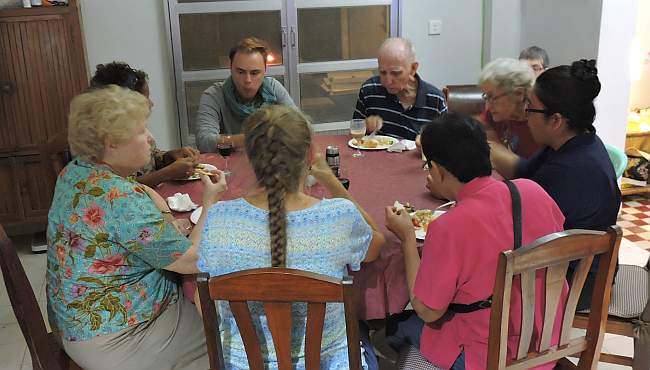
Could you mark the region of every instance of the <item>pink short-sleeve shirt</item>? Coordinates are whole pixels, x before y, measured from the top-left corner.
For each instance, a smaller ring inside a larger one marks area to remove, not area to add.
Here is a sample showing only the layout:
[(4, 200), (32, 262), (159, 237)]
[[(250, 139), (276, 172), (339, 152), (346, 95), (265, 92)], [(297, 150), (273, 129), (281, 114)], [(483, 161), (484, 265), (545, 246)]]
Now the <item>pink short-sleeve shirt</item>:
[[(415, 296), (428, 307), (439, 310), (446, 309), (450, 303), (468, 304), (488, 298), (492, 294), (499, 252), (513, 248), (512, 204), (509, 191), (505, 184), (490, 177), (481, 177), (468, 182), (458, 194), (456, 206), (429, 226), (414, 289)], [(469, 370), (486, 368), (487, 361), (490, 309), (483, 309), (471, 313), (447, 315), (437, 321), (424, 326), (421, 338), (420, 351), (431, 363), (449, 369), (461, 351), (465, 351), (465, 368)], [(520, 193), (522, 202), (522, 244), (525, 245), (545, 235), (563, 230), (564, 217), (556, 204), (540, 186), (529, 180), (514, 180)], [(516, 356), (521, 320), (521, 297), (517, 282), (514, 282), (512, 296), (508, 346), (508, 355)], [(543, 322), (543, 302), (537, 302), (535, 328), (540, 329)], [(559, 305), (552, 343), (558, 343), (561, 320), (561, 305)], [(537, 289), (543, 289), (543, 274), (538, 274)], [(541, 368), (553, 368), (551, 363)], [(568, 293), (565, 286), (563, 301)]]

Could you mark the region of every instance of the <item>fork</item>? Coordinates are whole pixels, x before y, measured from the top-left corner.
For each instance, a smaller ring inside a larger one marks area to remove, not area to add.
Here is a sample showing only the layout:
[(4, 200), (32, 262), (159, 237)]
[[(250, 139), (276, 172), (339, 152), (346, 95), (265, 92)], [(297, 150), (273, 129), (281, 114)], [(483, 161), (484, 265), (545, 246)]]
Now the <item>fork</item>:
[(454, 205), (457, 202), (455, 201), (450, 201), (448, 202), (443, 204), (439, 206), (434, 209), (434, 212), (443, 208)]

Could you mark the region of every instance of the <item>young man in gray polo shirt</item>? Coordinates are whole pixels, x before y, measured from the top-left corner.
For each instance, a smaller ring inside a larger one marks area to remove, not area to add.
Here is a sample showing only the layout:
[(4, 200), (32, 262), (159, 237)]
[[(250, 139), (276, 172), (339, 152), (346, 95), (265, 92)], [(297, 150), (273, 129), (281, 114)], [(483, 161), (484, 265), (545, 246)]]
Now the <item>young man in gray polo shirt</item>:
[(243, 146), (242, 123), (246, 117), (262, 106), (272, 104), (283, 104), (295, 107), (294, 103), (287, 91), (278, 81), (270, 77), (265, 77), (267, 56), (267, 49), (262, 41), (253, 37), (249, 37), (241, 41), (231, 49), (229, 55), (231, 63), (231, 77), (224, 81), (215, 83), (204, 92), (200, 100), (197, 117), (196, 145), (201, 152), (215, 152), (218, 143), (229, 142), (238, 147)]

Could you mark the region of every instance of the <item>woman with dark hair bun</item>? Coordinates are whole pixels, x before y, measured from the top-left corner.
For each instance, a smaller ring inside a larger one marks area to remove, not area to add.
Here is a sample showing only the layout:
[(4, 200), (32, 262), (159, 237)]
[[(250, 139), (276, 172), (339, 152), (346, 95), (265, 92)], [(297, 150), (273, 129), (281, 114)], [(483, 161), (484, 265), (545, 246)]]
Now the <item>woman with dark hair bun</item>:
[[(528, 124), (534, 140), (545, 147), (528, 160), (496, 147), (492, 148), (491, 156), (495, 167), (504, 177), (529, 178), (541, 185), (556, 202), (565, 216), (564, 229), (584, 229), (604, 231), (616, 222), (621, 200), (621, 196), (613, 166), (606, 150), (593, 125), (596, 113), (593, 101), (599, 94), (601, 88), (595, 60), (584, 60), (546, 70), (537, 78), (530, 94), (527, 108)], [(578, 304), (578, 310), (589, 308), (598, 263), (595, 259)], [(567, 273), (568, 278), (572, 276), (575, 267), (572, 263)]]

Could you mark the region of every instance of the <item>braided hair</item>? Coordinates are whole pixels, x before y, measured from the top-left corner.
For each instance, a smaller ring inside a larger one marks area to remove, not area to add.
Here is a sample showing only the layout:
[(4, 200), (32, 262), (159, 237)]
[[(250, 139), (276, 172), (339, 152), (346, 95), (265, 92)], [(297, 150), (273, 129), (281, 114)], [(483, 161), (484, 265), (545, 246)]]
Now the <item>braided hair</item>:
[(596, 113), (593, 101), (599, 94), (601, 86), (597, 73), (596, 61), (583, 59), (573, 62), (571, 66), (565, 65), (552, 68), (542, 73), (535, 81), (534, 92), (548, 112), (547, 117), (557, 112), (567, 118), (567, 123), (570, 129), (577, 133), (597, 131), (593, 125)]
[(286, 267), (287, 223), (285, 201), (287, 194), (297, 192), (301, 180), (307, 169), (307, 155), (311, 146), (311, 130), (309, 122), (306, 116), (292, 108), (280, 105), (274, 105), (261, 108), (247, 118), (244, 123), (245, 145), (246, 152), (251, 163), (258, 182), (267, 192), (269, 215), (268, 221), (269, 225), (271, 256), (271, 267)]

